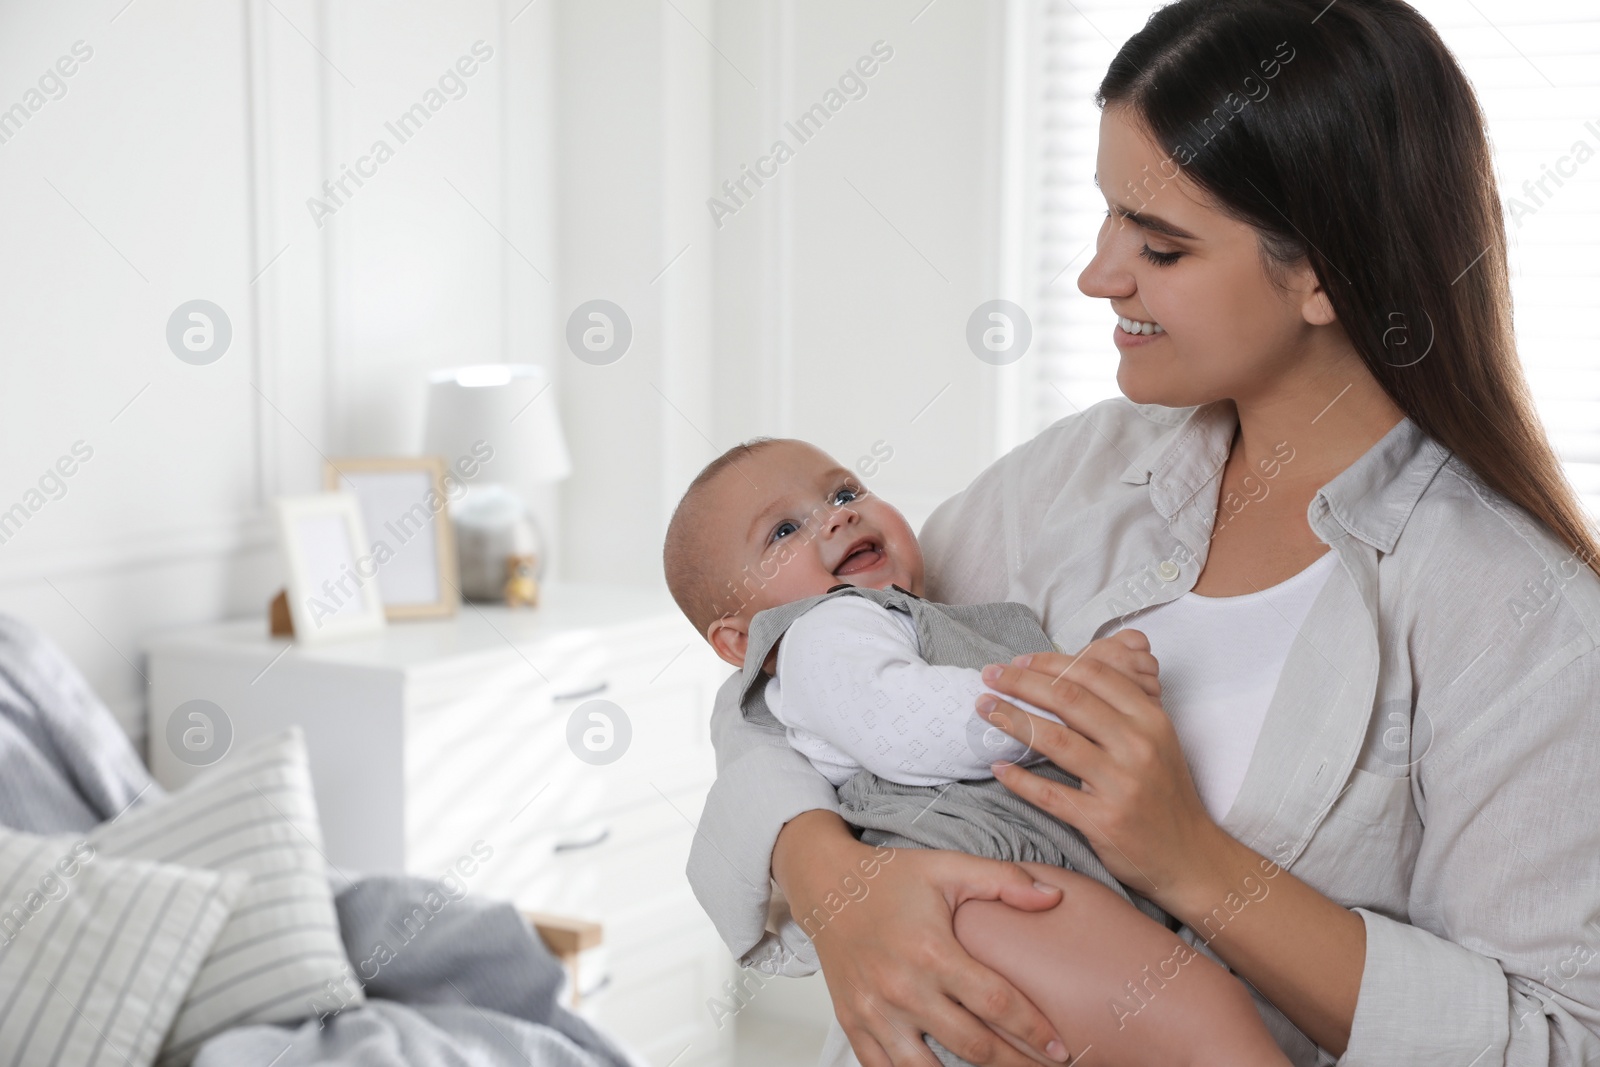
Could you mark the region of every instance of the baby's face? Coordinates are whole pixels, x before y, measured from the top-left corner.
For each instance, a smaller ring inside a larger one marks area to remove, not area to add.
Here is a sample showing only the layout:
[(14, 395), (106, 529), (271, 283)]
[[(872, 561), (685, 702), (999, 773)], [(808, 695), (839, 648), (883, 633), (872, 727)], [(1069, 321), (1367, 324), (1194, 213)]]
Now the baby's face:
[(914, 534), (899, 511), (865, 490), (859, 479), (820, 450), (802, 443), (783, 441), (770, 444), (723, 472), (711, 489), (711, 510), (719, 529), (708, 532), (715, 574), (726, 576), (720, 588), (730, 610), (746, 622), (759, 610), (822, 594), (839, 583), (882, 589), (894, 584), (921, 596), (923, 584), (923, 559)]

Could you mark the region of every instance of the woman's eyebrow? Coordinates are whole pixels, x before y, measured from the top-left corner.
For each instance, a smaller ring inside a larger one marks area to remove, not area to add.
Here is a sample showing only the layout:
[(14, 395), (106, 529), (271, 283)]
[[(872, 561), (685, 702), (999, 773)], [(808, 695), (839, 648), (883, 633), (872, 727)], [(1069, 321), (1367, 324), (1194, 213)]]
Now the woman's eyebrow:
[(1147, 230), (1177, 239), (1198, 240), (1196, 236), (1157, 216), (1143, 213), (1114, 204), (1111, 209), (1121, 217)]

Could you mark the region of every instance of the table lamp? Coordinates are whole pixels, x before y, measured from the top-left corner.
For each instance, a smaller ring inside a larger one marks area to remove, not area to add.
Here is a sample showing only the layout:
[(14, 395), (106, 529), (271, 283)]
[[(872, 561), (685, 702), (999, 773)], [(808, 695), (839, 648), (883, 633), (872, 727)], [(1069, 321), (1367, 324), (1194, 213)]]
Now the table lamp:
[[(562, 480), (572, 469), (550, 378), (540, 367), (527, 364), (480, 364), (441, 369), (429, 375), (423, 451), (443, 458), (451, 474), (468, 485), (467, 492), (452, 503), (463, 596), (473, 600), (498, 600), (531, 605), (536, 602), (538, 581), (544, 573), (545, 537), (527, 501), (542, 485)], [(468, 478), (464, 473), (477, 465), (475, 476)]]

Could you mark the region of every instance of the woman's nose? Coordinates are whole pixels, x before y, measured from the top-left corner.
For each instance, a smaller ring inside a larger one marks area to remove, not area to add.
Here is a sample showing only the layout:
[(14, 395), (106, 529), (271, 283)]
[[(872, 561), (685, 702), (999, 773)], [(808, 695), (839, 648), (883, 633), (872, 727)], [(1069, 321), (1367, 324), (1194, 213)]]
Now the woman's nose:
[(1127, 224), (1107, 217), (1097, 234), (1095, 255), (1079, 275), (1078, 286), (1081, 292), (1091, 297), (1111, 299), (1126, 298), (1134, 294), (1135, 285), (1132, 273), (1125, 266), (1125, 253), (1116, 239), (1120, 227)]

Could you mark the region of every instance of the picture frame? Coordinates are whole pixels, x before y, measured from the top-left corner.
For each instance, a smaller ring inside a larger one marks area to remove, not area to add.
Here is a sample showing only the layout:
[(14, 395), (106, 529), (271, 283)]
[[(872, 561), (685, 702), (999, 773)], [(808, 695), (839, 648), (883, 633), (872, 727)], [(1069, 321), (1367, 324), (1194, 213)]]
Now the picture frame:
[(346, 492), (277, 498), (275, 508), (279, 542), (286, 569), (286, 596), (296, 642), (311, 643), (379, 633), (387, 623), (358, 499)]
[(458, 563), (448, 505), (445, 461), (439, 457), (334, 457), (324, 465), (324, 488), (353, 496), (359, 503), (367, 539), (363, 550), (377, 561), (377, 583), (386, 618), (390, 621), (448, 617), (458, 613), (460, 602)]

